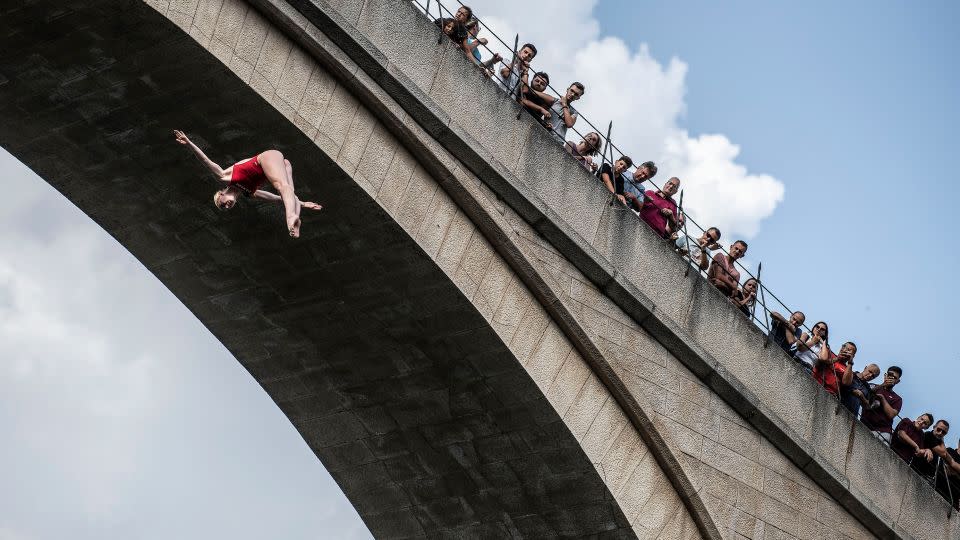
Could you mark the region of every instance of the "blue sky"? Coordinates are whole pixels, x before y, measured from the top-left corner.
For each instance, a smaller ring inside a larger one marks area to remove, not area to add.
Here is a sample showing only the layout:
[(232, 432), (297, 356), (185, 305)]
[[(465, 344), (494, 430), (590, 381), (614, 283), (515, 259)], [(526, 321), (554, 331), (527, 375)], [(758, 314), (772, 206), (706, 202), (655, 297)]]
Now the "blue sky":
[(742, 147), (740, 159), (751, 168), (773, 174), (785, 184), (785, 198), (750, 243), (750, 259), (764, 262), (765, 282), (789, 305), (831, 325), (834, 337), (859, 343), (858, 363), (900, 364), (906, 371), (900, 388), (909, 416), (928, 410), (952, 420), (960, 421), (960, 408), (954, 395), (951, 369), (959, 358), (950, 341), (953, 308), (960, 298), (953, 274), (960, 259), (948, 240), (959, 221), (953, 205), (958, 196), (953, 159), (960, 147), (956, 126), (960, 124), (960, 74), (953, 68), (960, 48), (960, 5), (954, 2), (730, 2), (695, 1), (666, 3), (600, 2), (596, 12), (603, 33), (617, 34), (635, 46), (642, 40), (650, 44), (652, 55), (664, 62), (674, 55), (688, 64), (685, 126), (693, 133), (721, 131)]
[[(904, 366), (905, 412), (912, 417), (923, 409), (960, 422), (960, 410), (952, 390), (952, 307), (959, 297), (951, 274), (959, 259), (949, 238), (957, 220), (952, 204), (958, 195), (948, 161), (958, 149), (960, 77), (954, 67), (960, 46), (957, 3), (855, 2), (616, 2), (483, 0), (472, 3), (478, 15), (503, 26), (541, 37), (541, 59), (556, 77), (582, 77), (589, 87), (581, 108), (596, 111), (595, 121), (615, 116), (621, 140), (639, 158), (655, 157), (673, 165), (688, 186), (688, 197), (733, 185), (744, 201), (733, 206), (736, 216), (721, 213), (729, 200), (701, 196), (700, 213), (750, 237), (750, 261), (763, 261), (765, 282), (788, 303), (830, 323), (834, 338), (859, 343), (858, 365), (867, 361)], [(146, 270), (78, 210), (1, 151), (0, 170), (8, 195), (0, 200), (0, 401), (0, 430), (9, 435), (0, 449), (0, 473), (9, 489), (0, 491), (0, 540), (194, 537), (266, 538), (366, 537), (366, 531), (341, 493), (292, 427), (241, 367)], [(643, 117), (629, 116), (605, 95), (638, 96)], [(581, 55), (582, 73), (568, 73), (550, 53)], [(560, 5), (571, 21), (524, 15)], [(675, 155), (654, 146), (666, 138), (688, 149)], [(631, 74), (605, 71), (619, 61), (631, 66)], [(710, 179), (696, 184), (703, 170)]]

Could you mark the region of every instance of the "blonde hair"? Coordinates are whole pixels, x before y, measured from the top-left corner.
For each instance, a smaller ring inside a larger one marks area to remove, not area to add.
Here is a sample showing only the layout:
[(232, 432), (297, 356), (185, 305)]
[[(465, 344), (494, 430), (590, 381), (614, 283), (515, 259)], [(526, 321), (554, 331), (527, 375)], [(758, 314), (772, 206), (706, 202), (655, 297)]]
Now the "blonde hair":
[(223, 206), (220, 201), (223, 194), (225, 194), (230, 188), (229, 186), (219, 190), (214, 193), (213, 200), (215, 206), (219, 209), (224, 211), (230, 209)]

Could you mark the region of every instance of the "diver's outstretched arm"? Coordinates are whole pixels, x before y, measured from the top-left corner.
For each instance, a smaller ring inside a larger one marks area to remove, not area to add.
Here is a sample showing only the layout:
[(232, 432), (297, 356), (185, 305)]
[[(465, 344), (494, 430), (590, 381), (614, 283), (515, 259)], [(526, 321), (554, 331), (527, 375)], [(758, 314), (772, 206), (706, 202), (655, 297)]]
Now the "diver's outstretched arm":
[(210, 171), (214, 175), (219, 179), (223, 180), (226, 172), (217, 164), (211, 160), (180, 130), (174, 130), (174, 134), (177, 142), (182, 145), (188, 146), (189, 148), (195, 155)]

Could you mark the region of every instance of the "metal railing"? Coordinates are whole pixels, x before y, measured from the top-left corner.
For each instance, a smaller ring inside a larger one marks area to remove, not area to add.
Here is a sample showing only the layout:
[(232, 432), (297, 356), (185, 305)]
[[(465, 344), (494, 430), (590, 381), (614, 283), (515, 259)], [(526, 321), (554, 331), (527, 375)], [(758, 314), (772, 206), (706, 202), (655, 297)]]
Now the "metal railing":
[[(758, 289), (757, 294), (751, 306), (748, 319), (767, 334), (766, 348), (769, 344), (772, 330), (770, 320), (778, 305), (783, 311), (782, 315), (788, 319), (795, 311), (787, 306), (760, 278), (763, 262), (759, 262), (756, 275), (739, 260), (732, 261), (741, 271), (741, 278), (746, 277), (744, 283), (752, 278), (757, 281)], [(616, 154), (622, 156), (629, 155), (620, 149), (612, 140), (612, 122), (609, 123), (606, 133), (577, 110), (577, 123), (572, 127), (567, 129), (567, 133), (573, 132), (583, 140), (586, 134), (576, 127), (581, 121), (595, 133), (599, 136), (600, 140), (597, 151), (600, 155), (601, 163), (595, 169), (602, 169), (604, 164), (609, 164), (612, 173), (616, 159), (612, 156)], [(682, 217), (684, 225), (682, 231), (675, 231), (694, 241), (707, 232), (710, 227), (705, 228), (683, 210), (681, 190), (677, 213)], [(435, 21), (431, 9), (431, 3), (435, 4), (436, 20), (447, 18), (452, 19), (456, 15), (439, 0), (425, 0), (424, 4), (419, 0), (408, 0), (413, 4), (431, 21)], [(513, 50), (513, 56), (508, 63), (505, 55), (499, 63), (512, 71), (517, 60), (519, 33), (515, 39), (515, 45), (509, 45), (474, 13), (472, 19), (507, 50)], [(657, 190), (661, 190), (661, 186), (649, 178), (639, 183), (634, 181), (633, 174), (637, 167), (633, 165), (622, 173), (624, 185), (628, 183), (641, 193), (645, 192), (641, 185), (647, 182)], [(841, 377), (834, 367), (834, 375), (837, 381), (838, 392), (834, 395), (837, 400), (836, 415), (846, 408), (839, 390)], [(690, 267), (696, 268), (702, 277), (707, 278), (709, 273), (693, 262), (689, 252), (684, 257), (688, 262), (685, 272), (689, 272)], [(500, 74), (498, 69), (492, 69), (492, 77), (509, 93), (508, 79), (504, 79)], [(936, 479), (942, 464), (945, 476), (947, 464), (938, 457), (936, 472), (933, 478), (924, 478), (936, 488)], [(546, 90), (558, 99), (565, 95), (548, 83)], [(539, 122), (542, 127), (549, 130), (560, 139), (567, 141), (565, 135), (553, 130), (549, 125)], [(497, 53), (488, 44), (478, 43), (477, 47), (482, 48), (492, 55)], [(801, 326), (807, 336), (813, 336), (813, 329), (807, 326), (806, 320)], [(444, 35), (442, 24), (439, 29), (438, 44), (443, 42)], [(729, 251), (721, 246), (716, 250), (729, 258)], [(694, 234), (689, 234), (686, 229), (686, 224), (691, 224), (695, 227)], [(534, 72), (531, 60), (528, 74), (531, 84)], [(767, 296), (774, 300), (774, 309), (768, 308)], [(764, 313), (762, 321), (756, 310), (758, 304)], [(799, 363), (804, 363), (794, 354), (792, 359)], [(893, 421), (899, 421), (904, 419), (898, 414)], [(457, 5), (465, 7), (462, 1), (456, 0)], [(610, 204), (614, 204), (617, 200), (614, 194)], [(898, 435), (895, 430), (891, 435), (891, 440)], [(890, 442), (878, 437), (890, 447)], [(829, 347), (829, 342), (824, 342), (823, 346)], [(462, 44), (457, 44), (458, 48), (462, 48)], [(464, 50), (465, 56), (470, 52)], [(521, 105), (521, 113), (525, 107)], [(946, 481), (949, 488), (949, 478)], [(674, 240), (667, 240), (672, 244)], [(627, 206), (632, 212), (637, 213)]]

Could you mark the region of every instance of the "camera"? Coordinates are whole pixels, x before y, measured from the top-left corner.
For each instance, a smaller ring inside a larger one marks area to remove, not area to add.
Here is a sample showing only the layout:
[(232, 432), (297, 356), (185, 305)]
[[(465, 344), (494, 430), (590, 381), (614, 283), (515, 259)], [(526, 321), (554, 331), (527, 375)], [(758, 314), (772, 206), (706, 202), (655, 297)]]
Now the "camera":
[(881, 401), (877, 396), (875, 392), (879, 385), (871, 384), (867, 392), (865, 392), (864, 397), (869, 404), (869, 410), (876, 410), (880, 409), (881, 405)]

